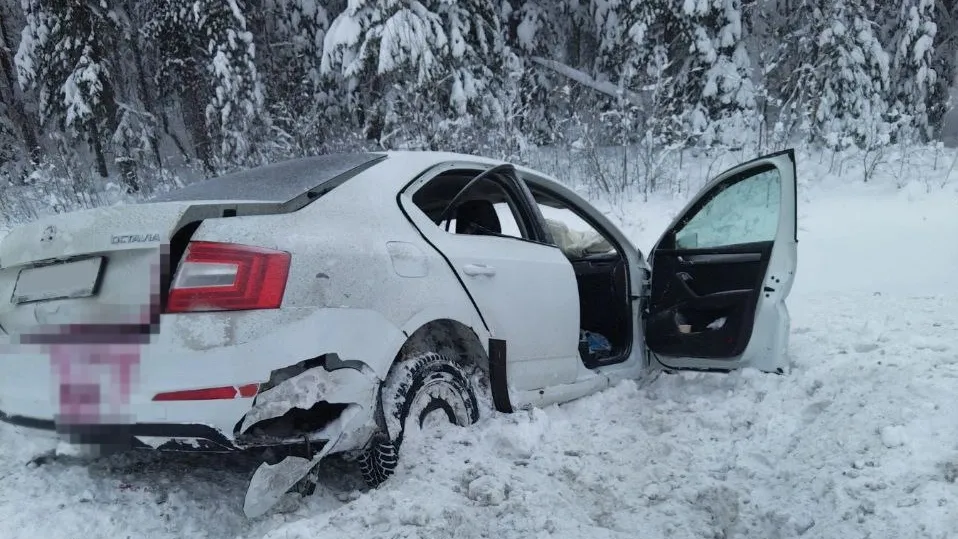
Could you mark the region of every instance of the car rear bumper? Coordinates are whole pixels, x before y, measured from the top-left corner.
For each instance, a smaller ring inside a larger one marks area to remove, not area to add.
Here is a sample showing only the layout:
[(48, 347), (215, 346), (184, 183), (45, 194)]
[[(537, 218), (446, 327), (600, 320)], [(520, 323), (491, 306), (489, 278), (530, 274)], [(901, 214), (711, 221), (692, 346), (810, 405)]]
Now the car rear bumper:
[(94, 448), (94, 451), (110, 453), (131, 450), (148, 450), (178, 452), (223, 453), (268, 447), (273, 449), (272, 460), (278, 461), (287, 456), (310, 458), (328, 444), (329, 440), (296, 441), (252, 448), (237, 446), (224, 434), (206, 425), (196, 424), (148, 424), (144, 423), (105, 425), (57, 425), (54, 421), (18, 416), (10, 416), (0, 412), (0, 421), (20, 429), (29, 436), (46, 438), (66, 442), (72, 445)]
[[(404, 335), (375, 312), (343, 309), (321, 309), (306, 313), (251, 312), (218, 320), (213, 316), (170, 317), (161, 322), (160, 331), (139, 347), (139, 358), (130, 388), (119, 407), (107, 406), (109, 397), (96, 396), (103, 408), (90, 420), (65, 419), (62, 403), (63, 376), (43, 347), (12, 344), (8, 336), (0, 351), (0, 421), (30, 430), (35, 436), (53, 436), (69, 443), (164, 450), (222, 452), (261, 446), (284, 446), (302, 442), (305, 437), (256, 439), (243, 422), (252, 417), (266, 420), (283, 415), (283, 401), (272, 397), (282, 385), (254, 392), (238, 390), (268, 384), (274, 371), (331, 355), (337, 357), (335, 366), (320, 364), (305, 370), (310, 387), (292, 387), (292, 407), (307, 409), (320, 401), (350, 406), (349, 421), (337, 421), (335, 430), (311, 433), (307, 443), (314, 450), (333, 438), (341, 441), (334, 451), (355, 449), (375, 424), (373, 417), (380, 374), (368, 366), (376, 359), (393, 356)], [(238, 389), (232, 398), (163, 400), (157, 395), (225, 387)], [(275, 328), (242, 341), (232, 336), (243, 335), (244, 324)], [(115, 374), (110, 364), (97, 372), (106, 393), (116, 384), (106, 378)], [(375, 334), (383, 339), (361, 339), (360, 334)], [(209, 328), (212, 335), (197, 330)]]
[(153, 423), (80, 425), (70, 425), (58, 424), (51, 420), (6, 414), (0, 411), (0, 421), (26, 430), (30, 434), (47, 437), (54, 437), (78, 445), (87, 445), (120, 449), (150, 449), (184, 451), (223, 452), (239, 449), (224, 434), (209, 426), (200, 424), (173, 424)]

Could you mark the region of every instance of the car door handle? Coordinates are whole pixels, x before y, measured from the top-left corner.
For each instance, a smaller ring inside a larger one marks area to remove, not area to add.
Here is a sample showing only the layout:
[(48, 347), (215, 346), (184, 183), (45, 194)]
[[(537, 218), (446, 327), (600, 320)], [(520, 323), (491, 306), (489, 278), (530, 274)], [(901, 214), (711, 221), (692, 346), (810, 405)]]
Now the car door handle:
[(466, 275), (473, 276), (494, 276), (496, 272), (494, 267), (482, 264), (467, 264), (463, 266), (463, 271)]

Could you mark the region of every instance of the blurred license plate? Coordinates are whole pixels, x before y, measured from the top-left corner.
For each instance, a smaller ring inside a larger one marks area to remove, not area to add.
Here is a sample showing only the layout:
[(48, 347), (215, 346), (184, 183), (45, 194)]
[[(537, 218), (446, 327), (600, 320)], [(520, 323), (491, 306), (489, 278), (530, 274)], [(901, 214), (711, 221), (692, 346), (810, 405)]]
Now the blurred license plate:
[(55, 299), (89, 297), (96, 293), (103, 261), (103, 257), (96, 257), (73, 262), (62, 263), (35, 268), (24, 269), (20, 272), (14, 292), (12, 301), (17, 304)]

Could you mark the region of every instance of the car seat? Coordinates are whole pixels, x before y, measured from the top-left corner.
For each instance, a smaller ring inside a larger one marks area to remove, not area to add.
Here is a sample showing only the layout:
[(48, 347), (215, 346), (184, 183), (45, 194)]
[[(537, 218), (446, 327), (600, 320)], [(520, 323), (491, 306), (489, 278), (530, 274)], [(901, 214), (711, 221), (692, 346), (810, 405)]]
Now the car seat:
[(484, 235), (497, 234), (501, 234), (501, 224), (494, 206), (492, 203), (486, 200), (471, 200), (462, 204), (457, 208), (456, 215), (456, 233), (461, 234)]

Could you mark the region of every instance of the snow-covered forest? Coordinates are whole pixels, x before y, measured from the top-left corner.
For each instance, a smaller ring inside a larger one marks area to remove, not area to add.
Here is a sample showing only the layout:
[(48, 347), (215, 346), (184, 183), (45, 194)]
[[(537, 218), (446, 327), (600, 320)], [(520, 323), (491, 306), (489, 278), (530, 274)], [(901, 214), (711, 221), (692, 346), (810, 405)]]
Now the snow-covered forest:
[(958, 0), (299, 0), (0, 0), (0, 210), (23, 219), (44, 205), (56, 211), (104, 202), (102, 196), (141, 197), (191, 176), (199, 178), (292, 156), (358, 148), (413, 148), (463, 151), (528, 161), (537, 148), (622, 149), (613, 181), (593, 173), (606, 192), (631, 186), (652, 190), (664, 159), (688, 150), (748, 148), (750, 154), (801, 143), (834, 152), (857, 151), (873, 157), (891, 145), (931, 144), (942, 139), (951, 88), (958, 74)]

